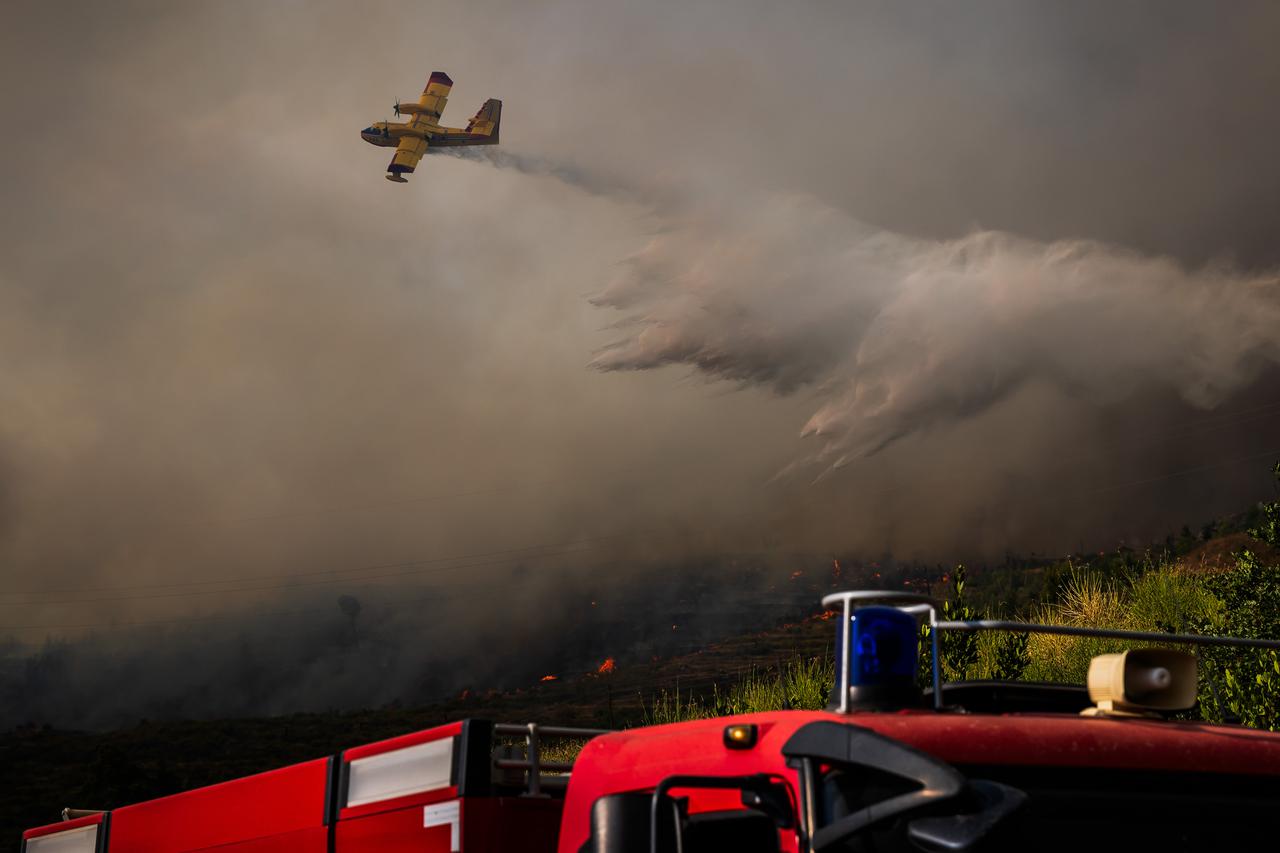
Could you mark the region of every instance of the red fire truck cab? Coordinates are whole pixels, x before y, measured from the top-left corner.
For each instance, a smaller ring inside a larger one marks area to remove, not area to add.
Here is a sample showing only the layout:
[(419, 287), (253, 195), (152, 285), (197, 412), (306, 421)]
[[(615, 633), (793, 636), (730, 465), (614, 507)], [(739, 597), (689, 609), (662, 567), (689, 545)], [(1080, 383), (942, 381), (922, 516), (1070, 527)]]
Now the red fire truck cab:
[[(1194, 658), (1153, 648), (1095, 659), (1088, 687), (1010, 683), (939, 684), (924, 693), (915, 687), (918, 619), (929, 622), (934, 640), (942, 630), (987, 630), (998, 623), (939, 623), (935, 603), (917, 596), (845, 592), (823, 600), (842, 607), (832, 703), (827, 711), (781, 711), (608, 732), (469, 720), (345, 750), (341, 754), (106, 812), (66, 814), (71, 819), (25, 832), (23, 853), (311, 853), (490, 853), (494, 851), (585, 853), (1035, 850), (1125, 849), (1200, 850), (1212, 843), (1238, 849), (1276, 843), (1271, 809), (1280, 804), (1280, 734), (1161, 717), (1195, 700)], [(545, 760), (548, 740), (587, 740), (573, 764)], [(1275, 642), (1160, 634), (1166, 643), (1280, 646)], [(1128, 632), (1095, 631), (1096, 635), (1151, 640)], [(855, 605), (888, 598), (893, 607)], [(1018, 630), (1060, 629), (1017, 624)]]

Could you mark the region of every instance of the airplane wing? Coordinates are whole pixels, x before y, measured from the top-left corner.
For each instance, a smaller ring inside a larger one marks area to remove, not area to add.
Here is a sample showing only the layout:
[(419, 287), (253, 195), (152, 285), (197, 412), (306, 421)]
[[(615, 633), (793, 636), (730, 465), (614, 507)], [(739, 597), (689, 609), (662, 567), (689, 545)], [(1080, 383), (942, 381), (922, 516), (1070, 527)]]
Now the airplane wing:
[(419, 100), (420, 112), (414, 117), (428, 120), (430, 124), (437, 124), (444, 110), (453, 82), (446, 73), (439, 71), (434, 71), (430, 76), (427, 84)]
[(499, 143), (499, 131), (501, 116), (502, 102), (497, 99), (489, 99), (469, 122), (466, 128), (441, 128), (441, 132), (434, 133), (431, 138), (431, 145), (437, 147), (445, 147), (475, 145), (493, 145)]
[(425, 136), (439, 131), (439, 118), (445, 107), (452, 85), (452, 81), (445, 72), (433, 71), (419, 100), (419, 108), (408, 123), (410, 128), (422, 132), (423, 136), (402, 136), (388, 169), (387, 179), (397, 182), (406, 182), (404, 174), (412, 174), (428, 146)]
[(403, 175), (413, 173), (418, 163), (427, 149), (428, 143), (424, 138), (413, 136), (405, 136), (400, 138), (396, 151), (388, 167), (387, 180), (403, 183), (407, 182)]

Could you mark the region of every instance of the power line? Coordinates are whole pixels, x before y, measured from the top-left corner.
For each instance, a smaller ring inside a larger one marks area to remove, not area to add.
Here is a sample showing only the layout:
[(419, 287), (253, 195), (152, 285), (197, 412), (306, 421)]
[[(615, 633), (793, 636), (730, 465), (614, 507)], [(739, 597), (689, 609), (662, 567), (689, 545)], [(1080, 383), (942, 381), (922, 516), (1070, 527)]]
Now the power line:
[(178, 618), (124, 622), (90, 623), (51, 625), (26, 625), (0, 626), (0, 631), (41, 630), (60, 630), (106, 628), (116, 629), (196, 622), (215, 621), (236, 621), (249, 618), (257, 618), (311, 614), (328, 612), (330, 608), (311, 608), (302, 610), (286, 611), (268, 611), (264, 612), (244, 611), (234, 614), (199, 616), (190, 616)]
[[(85, 629), (102, 628), (122, 629), (127, 628), (214, 621), (240, 621), (281, 616), (311, 615), (328, 612), (337, 615), (337, 610), (328, 606), (293, 610), (243, 610), (231, 613), (142, 620), (123, 622), (119, 621), (52, 625), (45, 624), (0, 626), (0, 631)], [(424, 601), (438, 602), (445, 597), (446, 593), (434, 592), (429, 596), (417, 597), (398, 603), (416, 603)], [(526, 578), (504, 582), (504, 587), (524, 586), (537, 578)]]
[(1226, 467), (1265, 458), (1273, 458), (1280, 455), (1280, 448), (1259, 453), (1177, 471), (1153, 477), (1116, 484), (1095, 489), (1087, 493), (1092, 494), (1150, 484), (1221, 467)]
[[(229, 614), (181, 617), (125, 622), (114, 621), (108, 622), (61, 624), (54, 625), (44, 624), (0, 626), (0, 631), (94, 629), (99, 628), (122, 629), (194, 622), (219, 621), (242, 621), (246, 619), (285, 616), (308, 615), (322, 613), (337, 613), (333, 608), (324, 607), (284, 611), (255, 611), (247, 610)], [(414, 604), (424, 602), (438, 603), (451, 595), (447, 592), (433, 591), (429, 595), (397, 600), (399, 604)], [(528, 586), (543, 579), (539, 577), (525, 577), (502, 581), (504, 590)], [(623, 565), (622, 560), (598, 564), (596, 568), (617, 568)], [(767, 552), (736, 552), (735, 557), (758, 556)], [(471, 568), (475, 566), (461, 566), (452, 568)], [(494, 565), (490, 563), (473, 565)]]
[[(577, 544), (640, 536), (659, 531), (638, 531), (543, 545), (533, 545), (501, 550), (373, 565), (271, 575), (243, 575), (235, 577), (153, 584), (116, 585), (78, 588), (78, 592), (107, 592), (139, 590), (185, 589), (195, 587), (210, 587), (235, 583), (266, 583), (303, 578), (389, 569), (564, 547)], [(242, 518), (246, 521), (302, 517), (363, 509), (372, 509), (451, 499), (533, 487), (536, 483), (523, 486), (499, 487), (370, 504), (331, 508), (294, 513), (280, 513)], [(1259, 406), (1210, 416), (1154, 435), (1176, 435), (1179, 431), (1192, 432), (1207, 428), (1218, 429), (1280, 414), (1280, 400)], [(1168, 479), (1185, 474), (1236, 463), (1227, 461), (1137, 481), (1100, 487), (1094, 492), (1101, 492)], [(25, 602), (0, 602), (0, 606), (35, 605), (70, 603), (95, 603), (106, 600), (134, 600), (130, 597), (123, 596), (113, 599), (35, 601)], [(0, 590), (0, 596), (40, 596), (61, 594), (66, 590)], [(259, 591), (257, 587), (240, 590), (209, 590), (192, 594), (245, 591)], [(877, 494), (893, 494), (903, 490), (890, 487)], [(1261, 458), (1280, 451), (1270, 451), (1241, 461)], [(547, 555), (530, 554), (529, 559), (560, 554)], [(260, 589), (284, 588), (296, 584), (286, 584), (281, 587), (264, 587)], [(174, 596), (140, 596), (145, 598)]]
[[(592, 551), (602, 542), (653, 534), (659, 531), (647, 530), (580, 539), (567, 542), (528, 546), (492, 551), (335, 569), (321, 570), (265, 577), (247, 576), (169, 584), (90, 588), (86, 591), (116, 591), (157, 589), (184, 590), (144, 595), (110, 596), (94, 598), (76, 598), (21, 602), (4, 602), (0, 606), (47, 606), (73, 604), (91, 604), (249, 592), (261, 592), (320, 585), (361, 583), (441, 572), (454, 572), (499, 565), (515, 561), (571, 556)], [(1279, 455), (1278, 448), (1258, 453), (1077, 492), (1081, 496), (1140, 486)], [(98, 627), (108, 627), (111, 623), (104, 625), (78, 625), (72, 626), (38, 625), (0, 627), (0, 630), (23, 630)], [(247, 582), (248, 586), (217, 589), (189, 589), (195, 587)], [(7, 593), (25, 595), (44, 595), (57, 593), (63, 590)], [(159, 624), (187, 620), (177, 619), (135, 624)], [(352, 577), (346, 576), (366, 572), (384, 572), (380, 574), (362, 574)], [(325, 574), (342, 576), (324, 578)], [(287, 583), (276, 583), (280, 580), (294, 581)]]
[(536, 554), (520, 554), (475, 562), (440, 566), (435, 564), (458, 558), (427, 559), (351, 568), (344, 570), (332, 570), (326, 573), (375, 571), (387, 569), (408, 569), (384, 574), (299, 580), (291, 583), (271, 583), (221, 589), (203, 589), (138, 595), (63, 599), (26, 602), (7, 602), (0, 606), (43, 606), (73, 604), (86, 604), (188, 597), (202, 595), (270, 591), (339, 583), (365, 582), (371, 580), (459, 570), (496, 565), (522, 560), (564, 556), (592, 551), (592, 547), (566, 549)]
[[(70, 598), (21, 602), (1, 602), (0, 606), (47, 606), (77, 604), (92, 604), (190, 597), (199, 595), (265, 592), (302, 587), (366, 582), (441, 572), (451, 572), (497, 565), (525, 559), (530, 560), (569, 556), (590, 552), (601, 542), (658, 533), (650, 530), (583, 539), (554, 544), (527, 546), (503, 550), (307, 572), (262, 578), (248, 577), (188, 582), (184, 584), (156, 585), (137, 585), (130, 587), (102, 587), (92, 591), (121, 591), (131, 589), (175, 589), (179, 590), (138, 595), (110, 596), (91, 598)], [(1280, 455), (1278, 448), (1260, 453), (1170, 472), (1146, 478), (1079, 490), (1077, 495), (1084, 496), (1144, 485), (1264, 458)], [(247, 582), (247, 586), (213, 589), (185, 589), (191, 587)], [(901, 491), (891, 488), (875, 493), (883, 495)], [(30, 595), (51, 594), (59, 591), (18, 593)], [(356, 574), (366, 572), (383, 572), (383, 574)], [(338, 577), (321, 578), (325, 575), (342, 575)]]
[[(267, 582), (364, 571), (372, 571), (512, 554), (523, 552), (556, 549), (587, 543), (639, 536), (654, 531), (638, 531), (634, 532), (584, 538), (565, 542), (523, 546), (486, 552), (477, 552), (388, 563), (262, 576), (258, 575), (243, 575), (235, 577), (156, 584), (141, 584), (78, 588), (78, 592), (103, 592), (162, 589), (179, 589), (187, 587), (234, 583), (246, 583)], [(66, 589), (6, 591), (2, 595), (49, 595), (65, 593)], [(0, 606), (9, 606), (21, 604), (48, 604), (57, 602), (43, 601), (28, 602), (0, 602)], [(542, 555), (534, 553), (527, 556), (534, 558)]]

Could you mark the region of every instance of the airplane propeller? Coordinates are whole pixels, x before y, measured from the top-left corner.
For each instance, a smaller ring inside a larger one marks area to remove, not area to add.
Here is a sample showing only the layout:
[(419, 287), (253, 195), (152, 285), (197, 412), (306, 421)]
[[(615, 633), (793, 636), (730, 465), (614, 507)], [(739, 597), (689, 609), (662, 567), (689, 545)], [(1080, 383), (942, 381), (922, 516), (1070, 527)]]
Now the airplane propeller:
[(398, 117), (401, 115), (400, 108), (400, 103), (397, 97), (393, 109), (396, 116)]

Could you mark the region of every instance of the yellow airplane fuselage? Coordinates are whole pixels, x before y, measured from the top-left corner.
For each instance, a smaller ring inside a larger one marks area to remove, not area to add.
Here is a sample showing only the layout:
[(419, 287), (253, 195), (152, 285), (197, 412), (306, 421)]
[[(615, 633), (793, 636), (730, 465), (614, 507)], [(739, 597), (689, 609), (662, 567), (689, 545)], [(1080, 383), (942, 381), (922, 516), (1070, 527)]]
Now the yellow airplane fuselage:
[(437, 125), (431, 126), (424, 129), (411, 128), (408, 123), (394, 123), (385, 121), (375, 123), (360, 132), (361, 138), (373, 145), (381, 147), (394, 147), (398, 145), (400, 139), (405, 136), (429, 139), (432, 132), (438, 132), (444, 130)]

